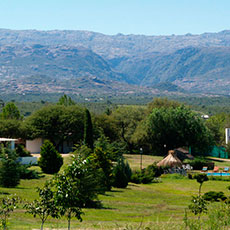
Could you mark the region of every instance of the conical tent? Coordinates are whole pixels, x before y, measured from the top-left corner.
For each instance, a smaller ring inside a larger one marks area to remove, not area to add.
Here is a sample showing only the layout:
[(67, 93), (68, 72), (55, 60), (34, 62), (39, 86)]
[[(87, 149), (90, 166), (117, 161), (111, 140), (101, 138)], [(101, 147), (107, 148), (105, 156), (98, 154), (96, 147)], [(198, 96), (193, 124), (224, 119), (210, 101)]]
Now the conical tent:
[(174, 151), (172, 150), (171, 149), (168, 153), (168, 156), (164, 158), (164, 159), (159, 162), (158, 162), (157, 166), (162, 166), (177, 167), (181, 167), (182, 165), (182, 163), (176, 155)]

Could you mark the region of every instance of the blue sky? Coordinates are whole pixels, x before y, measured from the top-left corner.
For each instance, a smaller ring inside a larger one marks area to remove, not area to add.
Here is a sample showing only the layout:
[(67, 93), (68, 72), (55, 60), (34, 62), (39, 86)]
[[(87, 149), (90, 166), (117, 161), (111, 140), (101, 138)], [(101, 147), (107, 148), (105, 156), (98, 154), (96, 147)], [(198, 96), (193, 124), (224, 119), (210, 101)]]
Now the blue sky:
[(226, 29), (230, 29), (230, 0), (0, 0), (0, 28), (19, 29), (27, 29), (48, 30), (59, 29), (87, 30), (109, 34), (118, 34), (116, 33), (131, 34), (161, 35), (182, 34), (190, 33), (197, 34), (208, 32), (218, 32)]

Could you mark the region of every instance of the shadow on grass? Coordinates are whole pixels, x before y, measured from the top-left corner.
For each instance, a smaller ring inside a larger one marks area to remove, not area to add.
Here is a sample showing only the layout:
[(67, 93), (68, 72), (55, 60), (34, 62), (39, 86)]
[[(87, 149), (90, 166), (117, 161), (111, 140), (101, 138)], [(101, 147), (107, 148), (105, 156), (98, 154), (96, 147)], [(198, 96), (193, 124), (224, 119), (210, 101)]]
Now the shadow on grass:
[(215, 159), (207, 157), (207, 158), (209, 161), (220, 162), (224, 162), (224, 160), (219, 159)]
[(11, 193), (5, 192), (0, 191), (0, 195), (9, 195)]
[(133, 183), (128, 185), (131, 187), (141, 187), (137, 184)]
[(207, 158), (211, 161), (216, 162), (224, 162), (224, 160), (217, 159), (213, 159)]
[(100, 202), (102, 201), (96, 200), (98, 201), (90, 201), (87, 205), (86, 203), (86, 208), (89, 209), (101, 209), (112, 210), (116, 210), (114, 208), (102, 206), (104, 205)]

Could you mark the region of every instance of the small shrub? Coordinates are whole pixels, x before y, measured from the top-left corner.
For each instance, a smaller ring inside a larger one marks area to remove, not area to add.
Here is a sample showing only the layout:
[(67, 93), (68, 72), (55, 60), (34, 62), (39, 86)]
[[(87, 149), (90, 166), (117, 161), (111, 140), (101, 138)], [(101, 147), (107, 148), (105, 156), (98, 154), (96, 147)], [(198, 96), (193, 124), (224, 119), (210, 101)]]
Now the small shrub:
[(230, 181), (230, 177), (228, 176), (209, 176), (209, 178), (208, 176), (209, 180), (220, 181)]
[(41, 177), (37, 171), (29, 169), (30, 165), (21, 165), (19, 166), (20, 170), (20, 179), (39, 179)]
[(131, 180), (130, 180), (132, 183), (139, 184), (142, 182), (141, 173), (140, 171), (133, 171), (132, 173)]
[(212, 163), (205, 158), (203, 157), (197, 157), (192, 160), (185, 160), (184, 164), (185, 163), (190, 164), (193, 168), (195, 170), (203, 170), (201, 169), (205, 166), (208, 166), (209, 171), (210, 170), (213, 168), (213, 164), (209, 164)]
[(46, 140), (42, 146), (41, 149), (41, 156), (39, 159), (38, 163), (44, 173), (51, 174), (57, 173), (60, 169), (63, 163), (63, 159), (59, 152), (56, 150), (54, 146), (50, 141)]
[(126, 174), (125, 167), (125, 163), (123, 158), (120, 158), (118, 161), (116, 166), (114, 167), (113, 172), (113, 186), (119, 188), (126, 188), (128, 184), (129, 180), (127, 175)]
[(193, 175), (189, 173), (187, 176), (188, 176), (188, 179), (193, 179)]
[(123, 160), (125, 159), (122, 156), (118, 161), (116, 165), (113, 170), (113, 186), (119, 188), (123, 188), (127, 187), (128, 183), (131, 179), (132, 173), (132, 171), (130, 167), (128, 162)]
[(203, 199), (207, 201), (216, 202), (223, 201), (227, 199), (227, 197), (223, 194), (225, 193), (221, 192), (210, 191), (208, 192), (203, 195)]
[(31, 156), (31, 153), (25, 149), (23, 145), (18, 145), (16, 148), (16, 152), (19, 157), (24, 157)]
[(160, 166), (159, 168), (155, 163), (151, 165), (149, 165), (145, 170), (144, 168), (144, 173), (147, 175), (149, 175), (153, 178), (161, 176), (163, 174), (163, 170)]
[(158, 167), (154, 164), (151, 165), (141, 171), (139, 170), (133, 172), (131, 178), (131, 182), (138, 184), (142, 183), (144, 184), (153, 183), (153, 181), (163, 173), (163, 169)]

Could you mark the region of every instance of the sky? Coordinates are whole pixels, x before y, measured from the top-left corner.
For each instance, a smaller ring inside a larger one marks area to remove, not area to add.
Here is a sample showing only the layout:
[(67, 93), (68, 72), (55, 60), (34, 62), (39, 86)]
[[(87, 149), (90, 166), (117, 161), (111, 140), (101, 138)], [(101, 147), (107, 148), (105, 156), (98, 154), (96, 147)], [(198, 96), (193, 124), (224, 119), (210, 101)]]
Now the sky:
[(218, 32), (224, 30), (230, 29), (230, 0), (0, 0), (0, 28), (17, 29), (57, 30), (87, 30), (112, 35), (119, 33), (128, 34), (161, 35), (169, 35), (174, 34), (178, 35), (187, 33), (198, 34), (206, 32)]

